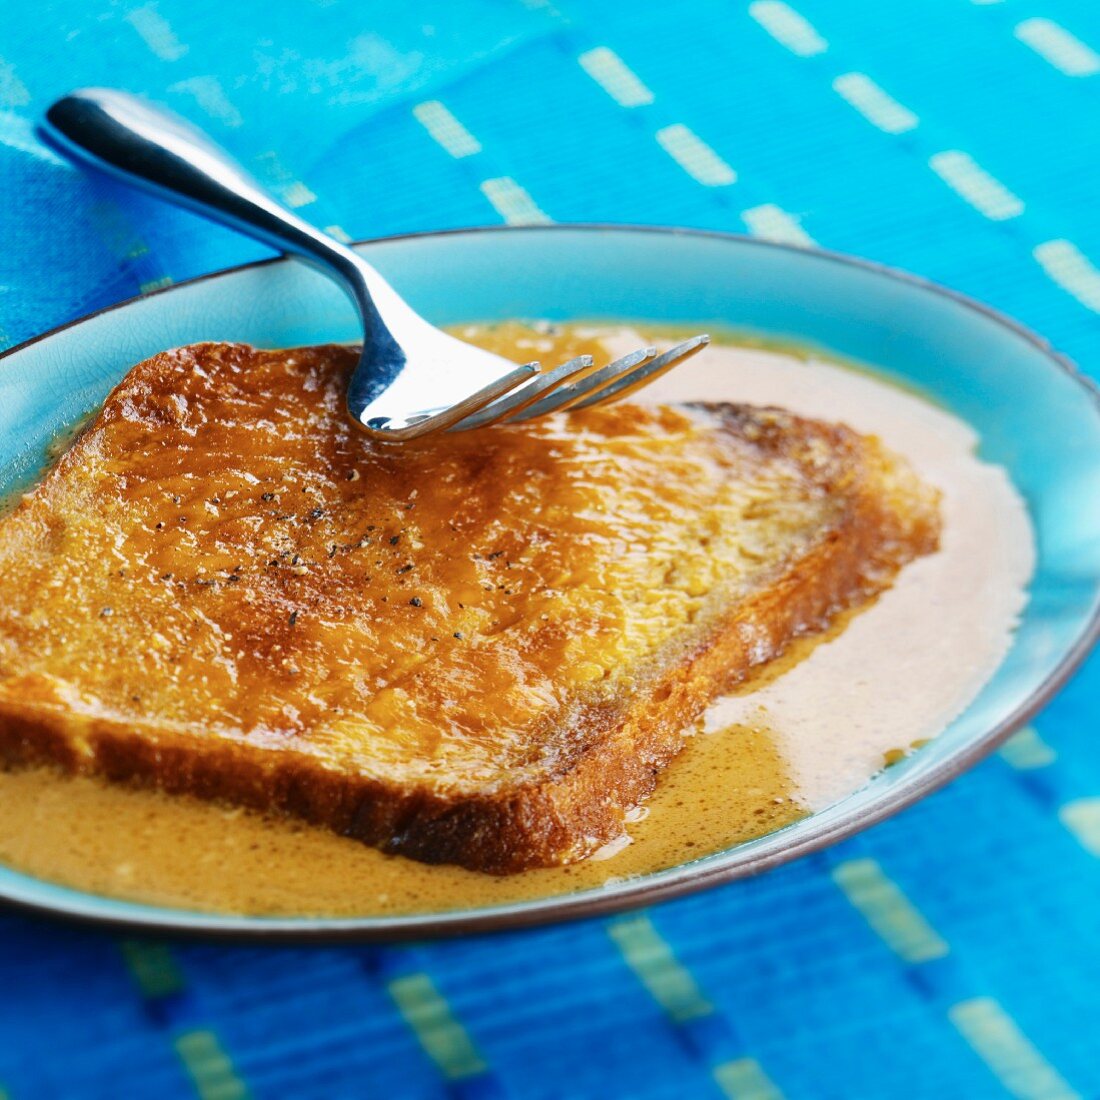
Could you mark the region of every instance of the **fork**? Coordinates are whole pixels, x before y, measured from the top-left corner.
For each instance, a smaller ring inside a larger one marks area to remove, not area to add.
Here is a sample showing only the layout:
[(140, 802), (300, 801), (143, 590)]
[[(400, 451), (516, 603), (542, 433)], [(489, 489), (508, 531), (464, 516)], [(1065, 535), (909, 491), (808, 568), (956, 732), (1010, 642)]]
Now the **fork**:
[(364, 332), (361, 354), (348, 386), (346, 402), (349, 416), (362, 431), (378, 441), (403, 442), (447, 430), (464, 430), (537, 417), (556, 410), (582, 408), (618, 399), (635, 392), (703, 348), (710, 338), (698, 335), (659, 355), (655, 347), (642, 347), (597, 369), (590, 356), (581, 356), (544, 372), (538, 363), (518, 364), (458, 340), (427, 322), (407, 304), (386, 280), (354, 252), (285, 208), (224, 151), (191, 124), (135, 96), (113, 89), (87, 88), (62, 97), (48, 109), (41, 130), (50, 143), (66, 155), (247, 234), (276, 249), (300, 258), (341, 286), (358, 309)]

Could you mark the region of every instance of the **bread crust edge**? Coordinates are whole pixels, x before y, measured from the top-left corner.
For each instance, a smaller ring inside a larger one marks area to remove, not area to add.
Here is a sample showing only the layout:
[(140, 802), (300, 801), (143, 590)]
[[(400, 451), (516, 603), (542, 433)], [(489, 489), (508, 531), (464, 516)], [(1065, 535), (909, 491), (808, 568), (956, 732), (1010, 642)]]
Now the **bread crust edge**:
[(513, 787), (452, 794), (329, 769), (300, 753), (262, 753), (246, 742), (223, 741), (197, 749), (194, 739), (120, 720), (8, 700), (0, 703), (0, 763), (8, 766), (54, 765), (67, 772), (233, 804), (299, 819), (396, 854), (496, 874), (575, 862), (623, 834), (625, 814), (655, 790), (660, 773), (684, 746), (692, 723), (715, 697), (743, 680), (754, 667), (779, 657), (796, 636), (824, 629), (839, 613), (868, 600), (889, 586), (904, 563), (937, 547), (940, 527), (934, 509), (901, 514), (878, 483), (883, 456), (876, 442), (838, 428), (858, 453), (858, 484), (844, 487), (849, 503), (843, 519), (775, 581), (716, 617), (702, 636), (656, 674), (623, 710), (604, 704), (581, 709), (578, 730), (583, 747), (554, 774)]

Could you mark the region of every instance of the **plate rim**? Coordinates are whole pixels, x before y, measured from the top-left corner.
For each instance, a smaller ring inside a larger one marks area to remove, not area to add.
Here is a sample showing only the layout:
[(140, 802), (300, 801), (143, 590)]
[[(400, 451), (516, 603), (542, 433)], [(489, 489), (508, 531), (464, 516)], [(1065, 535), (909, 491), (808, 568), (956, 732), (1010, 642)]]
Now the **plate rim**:
[[(52, 903), (22, 896), (0, 883), (0, 902), (17, 911), (119, 931), (193, 938), (276, 943), (409, 940), (484, 933), (594, 917), (653, 904), (761, 873), (839, 842), (893, 816), (941, 788), (987, 756), (1048, 703), (1075, 672), (1100, 638), (1100, 596), (1096, 597), (1081, 630), (1045, 679), (1004, 718), (947, 758), (914, 775), (881, 804), (857, 808), (852, 814), (784, 845), (738, 860), (734, 858), (739, 846), (648, 875), (574, 893), (463, 911), (384, 917), (274, 917), (229, 915), (163, 907), (76, 890), (11, 869), (41, 884), (71, 893), (74, 898)], [(700, 238), (805, 255), (861, 270), (944, 298), (1021, 337), (1075, 384), (1100, 418), (1100, 386), (1045, 338), (1012, 317), (957, 290), (893, 266), (838, 251), (771, 240), (725, 231), (672, 226), (587, 222), (564, 222), (532, 225), (487, 225), (404, 233), (353, 241), (351, 248), (462, 235), (603, 232)], [(248, 270), (295, 261), (290, 256), (277, 255), (209, 272), (109, 305), (62, 323), (0, 352), (0, 371), (8, 358), (69, 329), (109, 313), (200, 283)], [(132, 913), (95, 911), (89, 905), (138, 910)], [(765, 835), (780, 838), (786, 828)], [(728, 862), (705, 863), (725, 855)]]

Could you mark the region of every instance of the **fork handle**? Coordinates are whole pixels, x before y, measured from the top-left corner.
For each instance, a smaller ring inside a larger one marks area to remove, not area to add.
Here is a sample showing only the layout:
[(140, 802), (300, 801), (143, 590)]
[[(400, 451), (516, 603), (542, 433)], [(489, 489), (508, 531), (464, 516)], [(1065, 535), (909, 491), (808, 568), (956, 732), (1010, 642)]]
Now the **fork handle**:
[(281, 205), (226, 152), (188, 122), (131, 94), (114, 89), (88, 88), (72, 92), (51, 105), (40, 128), (44, 137), (67, 156), (251, 236), (280, 251), (294, 254), (331, 277), (335, 274), (361, 307), (365, 305), (355, 291), (357, 282), (366, 279), (374, 296), (398, 298), (382, 277), (351, 251)]

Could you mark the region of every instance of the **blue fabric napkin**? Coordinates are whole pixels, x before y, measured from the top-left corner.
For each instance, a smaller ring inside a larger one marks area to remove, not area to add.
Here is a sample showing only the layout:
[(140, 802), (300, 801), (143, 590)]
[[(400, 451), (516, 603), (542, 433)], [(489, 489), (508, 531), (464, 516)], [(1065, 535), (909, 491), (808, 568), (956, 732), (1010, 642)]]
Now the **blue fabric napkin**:
[[(4, 10), (0, 51), (0, 345), (12, 344), (99, 306), (264, 253), (258, 245), (64, 164), (36, 140), (33, 123), (51, 99), (79, 84), (110, 84), (152, 96), (200, 122), (308, 218), (353, 237), (501, 221), (598, 220), (692, 225), (812, 242), (908, 268), (988, 301), (1038, 329), (1096, 376), (1100, 330), (1100, 8), (1083, 0), (926, 0), (913, 6), (856, 0), (690, 0), (655, 6), (600, 0), (434, 0), (403, 6), (371, 0), (273, 0), (233, 5), (206, 0), (53, 0)], [(1095, 745), (1100, 668), (1094, 660), (1027, 731), (949, 788), (862, 837), (773, 873), (626, 917), (414, 947), (268, 949), (132, 940), (15, 915), (0, 917), (0, 1097), (443, 1097), (1015, 1098), (1049, 1100), (1099, 1096), (1100, 760)]]

